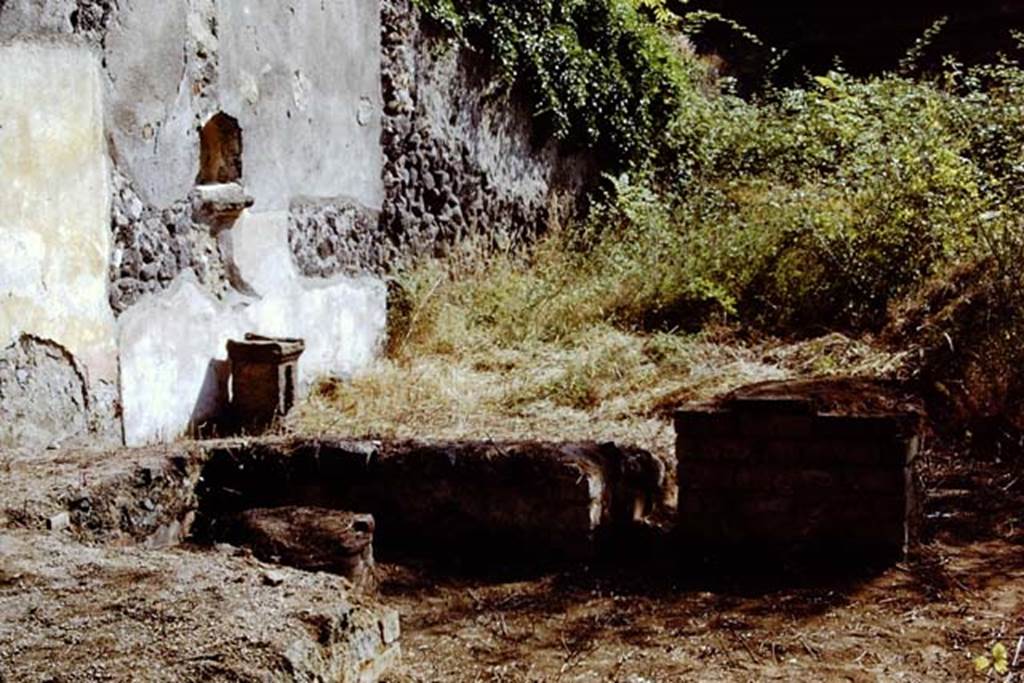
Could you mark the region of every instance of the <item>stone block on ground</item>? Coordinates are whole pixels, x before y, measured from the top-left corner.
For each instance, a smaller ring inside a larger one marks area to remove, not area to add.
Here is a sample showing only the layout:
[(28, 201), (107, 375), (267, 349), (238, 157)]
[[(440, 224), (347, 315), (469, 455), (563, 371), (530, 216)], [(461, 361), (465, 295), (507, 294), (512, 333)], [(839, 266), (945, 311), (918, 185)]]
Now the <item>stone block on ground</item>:
[(894, 385), (857, 380), (821, 380), (812, 382), (772, 383), (741, 389), (719, 402), (686, 408), (676, 415), (679, 490), (678, 536), (685, 549), (691, 544), (695, 552), (713, 550), (749, 552), (755, 545), (780, 555), (795, 550), (825, 550), (843, 554), (901, 557), (915, 537), (919, 514), (914, 463), (920, 447), (920, 420), (914, 400)]
[(200, 492), (203, 515), (211, 521), (250, 508), (308, 505), (372, 513), (377, 523), (376, 546), (381, 550), (445, 557), (491, 557), (500, 561), (533, 563), (592, 557), (599, 539), (615, 535), (643, 516), (660, 493), (664, 467), (654, 456), (642, 450), (595, 443), (393, 442), (385, 443), (295, 439), (252, 441), (214, 445)]
[(270, 338), (247, 333), (243, 341), (230, 340), (226, 345), (231, 369), (231, 419), (234, 427), (246, 431), (261, 432), (271, 427), (275, 420), (282, 418), (290, 411), (296, 400), (298, 377), (298, 360), (305, 349), (304, 341), (297, 339)]
[(374, 518), (370, 515), (320, 508), (298, 507), (249, 509), (221, 520), (217, 530), (217, 540), (248, 548), (261, 560), (285, 565), (309, 571), (323, 571), (339, 574), (360, 584), (372, 578)]

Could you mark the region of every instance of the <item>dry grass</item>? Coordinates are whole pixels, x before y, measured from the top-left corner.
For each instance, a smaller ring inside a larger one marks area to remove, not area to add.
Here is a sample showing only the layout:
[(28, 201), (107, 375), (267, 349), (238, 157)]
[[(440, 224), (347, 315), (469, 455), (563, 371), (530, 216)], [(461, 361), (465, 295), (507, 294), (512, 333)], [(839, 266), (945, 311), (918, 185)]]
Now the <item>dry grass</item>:
[(385, 360), (351, 380), (324, 379), (284, 425), (290, 432), (397, 438), (585, 440), (609, 440), (645, 447), (671, 463), (673, 448), (672, 411), (683, 403), (706, 399), (752, 382), (829, 375), (888, 376), (897, 370), (900, 359), (874, 348), (871, 343), (834, 335), (791, 345), (774, 340), (745, 341), (726, 328), (709, 328), (697, 335), (630, 332), (608, 322), (610, 308), (626, 285), (604, 270), (583, 266), (567, 247), (566, 233), (552, 225), (550, 235), (524, 252), (466, 240), (445, 259), (428, 260), (402, 275), (389, 307), (390, 339)]
[(293, 432), (393, 438), (611, 440), (642, 446), (671, 461), (673, 437), (670, 413), (682, 403), (706, 399), (748, 383), (785, 378), (851, 374), (890, 375), (898, 369), (899, 358), (838, 334), (792, 345), (777, 342), (747, 343), (710, 336), (640, 335), (597, 326), (584, 333), (572, 345), (536, 342), (513, 348), (485, 347), (380, 361), (377, 366), (349, 381), (323, 380), (310, 397), (289, 418), (287, 427)]

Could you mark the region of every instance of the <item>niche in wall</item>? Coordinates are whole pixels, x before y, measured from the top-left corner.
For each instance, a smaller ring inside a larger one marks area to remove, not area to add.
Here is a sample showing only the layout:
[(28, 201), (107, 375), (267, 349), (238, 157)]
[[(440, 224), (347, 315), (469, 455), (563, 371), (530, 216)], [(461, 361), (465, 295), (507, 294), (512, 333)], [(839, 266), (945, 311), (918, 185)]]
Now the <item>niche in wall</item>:
[(242, 131), (236, 118), (221, 112), (214, 115), (200, 130), (200, 167), (197, 183), (201, 185), (231, 183), (240, 183), (242, 178)]

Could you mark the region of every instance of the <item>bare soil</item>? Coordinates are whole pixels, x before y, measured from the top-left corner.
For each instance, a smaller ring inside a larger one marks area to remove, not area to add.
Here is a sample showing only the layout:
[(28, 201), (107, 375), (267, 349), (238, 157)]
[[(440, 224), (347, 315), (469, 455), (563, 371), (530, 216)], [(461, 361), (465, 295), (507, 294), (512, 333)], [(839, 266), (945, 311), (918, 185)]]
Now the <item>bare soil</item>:
[(182, 681), (223, 681), (312, 680), (312, 675), (330, 668), (336, 661), (320, 631), (334, 620), (347, 620), (344, 629), (375, 631), (375, 603), (356, 597), (342, 577), (267, 566), (234, 549), (177, 548), (165, 550), (95, 546), (75, 542), (57, 534), (42, 534), (27, 530), (0, 530), (0, 682)]
[[(401, 612), (403, 660), (384, 680), (400, 683), (416, 681), (674, 681), (849, 680), (965, 681), (976, 677), (971, 659), (1002, 642), (1014, 657), (1024, 632), (1024, 463), (962, 461), (949, 454), (929, 454), (924, 463), (929, 539), (906, 563), (882, 568), (772, 566), (765, 557), (749, 556), (707, 565), (696, 548), (674, 548), (671, 537), (659, 534), (603, 563), (532, 576), (512, 567), (491, 567), (485, 576), (451, 566), (380, 563), (380, 601)], [(265, 680), (268, 672), (289, 681), (287, 654), (293, 642), (315, 640), (318, 619), (344, 601), (345, 583), (340, 577), (282, 569), (283, 584), (268, 583), (265, 573), (274, 569), (230, 548), (208, 551), (185, 548), (157, 550), (80, 542), (63, 534), (8, 527), (0, 533), (0, 681), (146, 681)], [(40, 492), (53, 487), (51, 480), (39, 482)]]
[[(1024, 637), (1024, 487), (1020, 467), (997, 463), (969, 467), (948, 456), (932, 455), (925, 472), (931, 492), (928, 507), (930, 539), (906, 563), (873, 569), (853, 566), (773, 567), (764, 559), (753, 555), (714, 565), (702, 565), (699, 548), (664, 550), (660, 556), (631, 556), (615, 567), (582, 567), (568, 573), (523, 579), (450, 577), (426, 567), (418, 570), (387, 566), (381, 589), (384, 600), (400, 610), (405, 631), (403, 664), (392, 681), (742, 681), (960, 681), (986, 678), (976, 674), (972, 659), (1003, 642), (1013, 659)], [(1024, 670), (1023, 651), (1013, 671)]]
[[(933, 448), (921, 460), (927, 515), (925, 542), (902, 564), (880, 567), (823, 563), (818, 566), (777, 565), (754, 553), (714, 563), (704, 561), (700, 548), (680, 548), (661, 530), (602, 563), (534, 574), (512, 567), (488, 567), (485, 574), (464, 567), (383, 560), (378, 564), (379, 600), (402, 614), (402, 662), (383, 679), (396, 683), (447, 681), (603, 681), (631, 683), (662, 681), (964, 681), (998, 677), (976, 673), (972, 660), (1001, 642), (1010, 652), (1012, 681), (1024, 671), (1024, 471), (1024, 459), (980, 460)], [(0, 460), (0, 537), (8, 539), (0, 545), (0, 681), (177, 681), (289, 679), (286, 655), (291, 642), (316, 639), (317, 615), (332, 612), (346, 585), (340, 577), (283, 569), (284, 583), (266, 582), (265, 572), (277, 570), (236, 551), (152, 550), (25, 528), (28, 519), (51, 515), (56, 496), (99, 472), (123, 470), (126, 453), (50, 456), (50, 465)], [(860, 367), (866, 377), (888, 376), (879, 368), (899, 365), (864, 345), (835, 336), (792, 347), (727, 347), (706, 344), (681, 351), (687, 360), (674, 375), (667, 364), (635, 366), (646, 380), (618, 393), (614, 377), (596, 386), (597, 406), (566, 405), (546, 391), (523, 391), (523, 382), (546, 386), (549, 380), (514, 377), (532, 358), (513, 358), (512, 368), (474, 362), (452, 369), (439, 359), (358, 381), (339, 396), (323, 396), (298, 411), (293, 431), (457, 438), (520, 437), (605, 439), (647, 446), (672, 467), (670, 405), (723, 393), (745, 383), (829, 374), (832, 368)], [(670, 524), (673, 510), (666, 507), (658, 521)]]

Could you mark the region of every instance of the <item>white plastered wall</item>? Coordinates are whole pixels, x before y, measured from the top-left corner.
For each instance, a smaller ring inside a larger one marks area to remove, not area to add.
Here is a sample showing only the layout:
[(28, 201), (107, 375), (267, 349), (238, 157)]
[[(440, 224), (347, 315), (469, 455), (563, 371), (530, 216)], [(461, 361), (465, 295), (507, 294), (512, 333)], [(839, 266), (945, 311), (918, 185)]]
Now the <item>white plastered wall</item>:
[(90, 381), (116, 381), (117, 371), (114, 320), (107, 299), (108, 265), (110, 249), (109, 169), (103, 127), (102, 85), (98, 57), (87, 47), (55, 40), (0, 42), (0, 237), (0, 346), (26, 333), (63, 345), (88, 372)]

